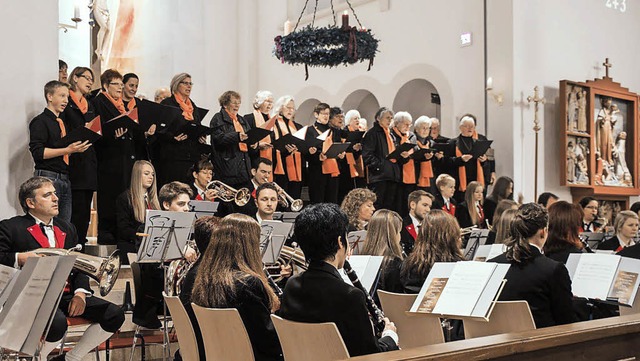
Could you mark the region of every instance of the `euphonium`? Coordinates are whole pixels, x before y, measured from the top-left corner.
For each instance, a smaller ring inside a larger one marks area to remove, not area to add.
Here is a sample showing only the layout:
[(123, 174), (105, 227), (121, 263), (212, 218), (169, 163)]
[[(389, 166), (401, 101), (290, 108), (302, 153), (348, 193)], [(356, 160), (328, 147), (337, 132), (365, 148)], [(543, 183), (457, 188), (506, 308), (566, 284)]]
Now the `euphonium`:
[(105, 297), (111, 290), (117, 279), (120, 268), (120, 260), (117, 249), (108, 258), (104, 258), (85, 254), (78, 251), (83, 247), (78, 245), (72, 249), (50, 248), (41, 248), (31, 251), (36, 254), (47, 256), (63, 256), (68, 255), (77, 256), (73, 268), (80, 272), (85, 274), (99, 282), (100, 294)]
[[(186, 276), (195, 263), (189, 262), (184, 257), (170, 262), (165, 279), (165, 293), (169, 296), (180, 296), (182, 284)], [(190, 241), (188, 245), (196, 251), (196, 258), (200, 258), (201, 254), (193, 241)]]
[(222, 182), (217, 180), (213, 180), (207, 184), (206, 190), (211, 189), (217, 191), (217, 197), (224, 202), (229, 202), (234, 201), (236, 205), (241, 207), (247, 204), (251, 198), (251, 192), (246, 188), (241, 188), (237, 190), (234, 188)]
[(277, 183), (273, 182), (278, 190), (278, 195), (280, 204), (285, 208), (290, 207), (293, 212), (299, 212), (303, 207), (303, 201), (300, 199), (294, 199), (283, 190)]

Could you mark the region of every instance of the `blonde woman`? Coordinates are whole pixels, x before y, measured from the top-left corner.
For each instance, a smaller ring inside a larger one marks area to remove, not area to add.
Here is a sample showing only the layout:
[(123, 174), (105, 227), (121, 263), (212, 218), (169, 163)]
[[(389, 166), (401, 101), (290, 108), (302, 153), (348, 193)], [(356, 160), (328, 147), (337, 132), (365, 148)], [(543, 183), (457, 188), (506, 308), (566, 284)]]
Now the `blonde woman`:
[(511, 229), (511, 225), (517, 211), (517, 207), (516, 209), (511, 208), (504, 211), (499, 218), (494, 226), (495, 232), (495, 241), (492, 243), (499, 244), (505, 244), (509, 237)]
[(139, 160), (134, 163), (131, 176), (131, 183), (129, 189), (119, 195), (116, 201), (116, 213), (117, 235), (118, 242), (117, 245), (124, 262), (126, 259), (126, 253), (131, 252), (137, 252), (136, 244), (140, 238), (135, 234), (142, 231), (144, 226), (146, 211), (148, 209), (160, 210), (157, 194), (157, 190), (155, 170), (152, 164), (147, 161)]
[(616, 252), (620, 252), (626, 248), (635, 244), (639, 225), (638, 216), (635, 212), (626, 210), (627, 211), (622, 211), (617, 214), (613, 224), (614, 228), (614, 237), (611, 238), (603, 242), (598, 245), (598, 250), (611, 250)]
[(483, 207), (483, 196), (484, 186), (478, 182), (474, 181), (468, 184), (465, 193), (465, 201), (456, 208), (455, 216), (461, 228), (465, 228), (473, 226), (477, 226), (481, 228), (485, 228), (485, 217)]
[(386, 291), (399, 293), (403, 293), (403, 287), (400, 281), (400, 270), (404, 256), (400, 243), (402, 224), (402, 220), (398, 213), (386, 209), (382, 209), (375, 212), (370, 220), (364, 246), (361, 253), (364, 255), (379, 256), (384, 256), (379, 281), (376, 288)]

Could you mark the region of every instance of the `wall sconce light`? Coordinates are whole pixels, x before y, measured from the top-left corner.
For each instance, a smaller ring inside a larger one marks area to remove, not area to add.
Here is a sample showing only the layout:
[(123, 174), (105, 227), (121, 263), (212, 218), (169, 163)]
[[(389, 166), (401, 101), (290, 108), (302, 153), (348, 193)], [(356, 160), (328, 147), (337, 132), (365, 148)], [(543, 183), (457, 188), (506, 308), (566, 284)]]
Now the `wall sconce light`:
[(495, 93), (493, 90), (493, 81), (492, 77), (488, 77), (486, 81), (486, 91), (489, 96), (500, 106), (502, 106), (504, 101), (502, 93)]

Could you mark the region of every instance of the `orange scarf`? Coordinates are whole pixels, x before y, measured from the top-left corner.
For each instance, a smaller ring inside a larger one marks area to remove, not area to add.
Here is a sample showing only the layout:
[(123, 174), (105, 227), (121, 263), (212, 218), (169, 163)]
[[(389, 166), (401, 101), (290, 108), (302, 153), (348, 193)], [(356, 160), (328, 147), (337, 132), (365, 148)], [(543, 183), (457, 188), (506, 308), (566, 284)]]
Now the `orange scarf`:
[[(287, 171), (286, 173), (289, 181), (302, 182), (302, 175), (301, 171), (302, 167), (302, 160), (301, 153), (297, 151), (285, 157), (285, 160)], [(276, 162), (277, 160), (276, 168), (273, 173), (280, 176), (285, 174), (280, 150), (276, 150)], [(289, 128), (292, 132), (296, 132), (298, 130), (292, 120), (289, 120), (288, 124)], [(283, 126), (282, 130), (282, 136), (289, 134), (287, 128)], [(279, 139), (280, 134), (276, 131), (274, 133), (275, 139)], [(277, 115), (278, 119), (275, 121), (279, 121), (280, 116)]]
[[(357, 160), (353, 153), (347, 152), (346, 155), (347, 164), (349, 165), (350, 173), (351, 178), (364, 177), (364, 166), (362, 156), (359, 156)], [(349, 126), (346, 128), (351, 132), (358, 131), (358, 129), (353, 129)], [(347, 141), (343, 138), (343, 142)]]
[[(60, 128), (61, 134), (61, 138), (65, 137), (67, 133), (66, 130), (63, 120), (57, 117), (56, 120), (57, 121)], [(68, 166), (69, 164), (69, 156), (70, 155), (66, 154), (64, 155), (63, 156), (63, 160)]]
[[(467, 185), (467, 178), (465, 165), (464, 164), (458, 168), (459, 184), (459, 191), (463, 192), (466, 191)], [(477, 168), (476, 181), (484, 186), (485, 182), (484, 181), (484, 176), (481, 162), (478, 160), (476, 160), (477, 164)], [(459, 148), (456, 145), (456, 157), (460, 157), (463, 155)]]
[[(434, 177), (431, 161), (427, 160), (427, 161), (422, 160), (420, 163), (420, 172), (418, 182), (418, 187), (430, 187), (430, 179)], [(421, 149), (429, 149), (429, 143), (424, 145), (418, 141), (417, 144)]]
[(126, 111), (122, 97), (117, 100), (110, 96), (106, 91), (102, 91), (102, 94), (115, 106), (118, 111), (122, 114), (126, 113)]
[[(227, 113), (230, 117), (232, 119), (234, 128), (236, 132), (241, 133), (245, 132), (237, 117), (237, 114), (232, 114), (228, 112)], [(238, 144), (241, 152), (248, 152), (248, 148), (246, 143), (240, 142)]]
[[(261, 127), (265, 129), (271, 123), (271, 127), (274, 125), (270, 122), (265, 122), (262, 114), (259, 110), (254, 110), (253, 113), (256, 127)], [(271, 148), (267, 148), (259, 150), (260, 157), (272, 161), (272, 152)], [(262, 143), (270, 144), (270, 136), (267, 136), (259, 141)], [(272, 180), (269, 181), (272, 182)]]
[[(409, 159), (403, 166), (403, 184), (416, 184), (416, 179), (415, 164), (413, 159)], [(408, 134), (403, 134), (394, 127), (393, 130), (396, 135), (401, 138), (399, 144), (403, 144), (408, 142)]]
[(130, 111), (136, 107), (136, 104), (135, 97), (131, 99), (127, 104), (127, 109)]
[(78, 95), (75, 91), (70, 91), (69, 93), (70, 97), (73, 101), (76, 104), (83, 114), (86, 114), (88, 110), (88, 103), (86, 99), (82, 94)]
[[(340, 173), (339, 170), (337, 161), (334, 157), (329, 159), (322, 161), (322, 174), (329, 174), (333, 177), (338, 177)], [(330, 130), (326, 138), (323, 142), (322, 149), (322, 153), (326, 153), (333, 143), (333, 139), (332, 138), (333, 134), (333, 130)]]
[(174, 96), (182, 111), (183, 118), (189, 121), (193, 121), (194, 119), (194, 114), (193, 116), (194, 109), (193, 105), (189, 98), (185, 100), (183, 100), (179, 94), (175, 93)]

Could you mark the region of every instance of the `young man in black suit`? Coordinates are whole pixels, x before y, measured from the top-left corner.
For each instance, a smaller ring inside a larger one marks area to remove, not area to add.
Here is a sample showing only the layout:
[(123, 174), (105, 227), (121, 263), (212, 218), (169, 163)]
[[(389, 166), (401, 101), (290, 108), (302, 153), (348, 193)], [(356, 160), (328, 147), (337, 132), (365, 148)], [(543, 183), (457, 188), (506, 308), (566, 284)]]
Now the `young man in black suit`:
[[(74, 225), (64, 220), (55, 218), (58, 214), (58, 200), (53, 183), (45, 177), (34, 177), (21, 184), (19, 192), (19, 201), (26, 214), (1, 221), (0, 226), (0, 263), (12, 267), (21, 268), (29, 257), (38, 257), (32, 250), (40, 248), (61, 248), (70, 249), (78, 243), (77, 235)], [(46, 337), (46, 342), (40, 353), (46, 357), (63, 337), (67, 329), (66, 317), (82, 317), (93, 322), (73, 349), (69, 352), (55, 358), (57, 360), (80, 360), (119, 329), (124, 321), (124, 313), (120, 307), (94, 296), (90, 289), (88, 276), (74, 271), (70, 275), (61, 300), (53, 318), (50, 329)]]
[(257, 198), (256, 193), (257, 189), (263, 184), (268, 183), (270, 178), (271, 178), (273, 166), (271, 160), (264, 158), (258, 158), (252, 165), (251, 171), (252, 177), (248, 188), (251, 194), (251, 197), (248, 203), (242, 207), (239, 207), (239, 212), (248, 216), (255, 217), (257, 211), (258, 211), (256, 202)]
[(385, 329), (380, 339), (376, 339), (369, 317), (364, 292), (344, 282), (337, 270), (342, 268), (349, 252), (346, 237), (348, 218), (336, 204), (320, 203), (305, 208), (297, 218), (294, 227), (294, 232), (309, 264), (308, 270), (291, 278), (287, 283), (279, 312), (279, 316), (292, 321), (313, 323), (330, 322), (335, 323), (351, 356), (355, 356), (399, 349), (395, 325), (387, 319)]
[(255, 195), (255, 200), (256, 212), (250, 216), (253, 216), (261, 225), (263, 220), (273, 220), (273, 215), (277, 208), (279, 196), (278, 195), (278, 190), (273, 182), (262, 183), (256, 190)]
[(88, 141), (72, 143), (65, 147), (59, 147), (55, 144), (68, 133), (61, 117), (68, 104), (69, 92), (68, 84), (57, 81), (50, 81), (44, 87), (44, 93), (47, 105), (43, 112), (34, 118), (29, 124), (29, 148), (35, 164), (35, 176), (41, 176), (50, 179), (56, 190), (59, 200), (59, 218), (70, 221), (72, 204), (71, 185), (69, 178), (69, 156), (74, 153), (86, 151), (91, 145)]
[(403, 220), (403, 226), (401, 232), (401, 243), (404, 253), (408, 256), (412, 251), (423, 220), (426, 215), (431, 209), (434, 198), (434, 196), (427, 192), (422, 190), (417, 190), (410, 193), (408, 197), (409, 213)]

